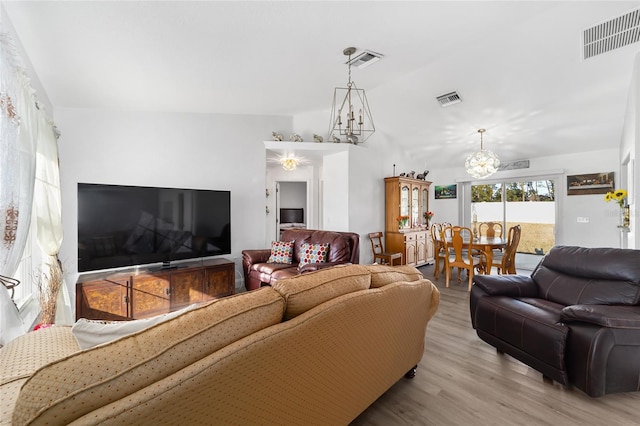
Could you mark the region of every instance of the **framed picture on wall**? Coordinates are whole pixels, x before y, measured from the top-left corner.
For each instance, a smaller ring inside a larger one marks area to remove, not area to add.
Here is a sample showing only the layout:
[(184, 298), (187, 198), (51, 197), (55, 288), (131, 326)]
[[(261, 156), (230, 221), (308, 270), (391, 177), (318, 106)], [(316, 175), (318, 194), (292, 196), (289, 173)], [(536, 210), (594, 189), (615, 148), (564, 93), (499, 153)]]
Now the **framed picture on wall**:
[(450, 185), (440, 186), (436, 185), (434, 189), (435, 199), (453, 199), (457, 198), (457, 185), (455, 184)]
[(567, 195), (579, 195), (604, 194), (615, 191), (614, 172), (608, 172), (604, 173), (598, 173), (574, 175), (567, 175)]

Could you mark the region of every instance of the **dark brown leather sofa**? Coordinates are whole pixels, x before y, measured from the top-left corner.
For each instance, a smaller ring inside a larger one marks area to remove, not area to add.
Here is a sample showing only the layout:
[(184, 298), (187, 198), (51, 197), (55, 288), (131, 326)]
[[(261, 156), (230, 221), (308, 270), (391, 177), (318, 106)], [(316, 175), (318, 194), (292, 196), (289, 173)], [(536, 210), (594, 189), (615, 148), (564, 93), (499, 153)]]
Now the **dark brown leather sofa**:
[[(295, 241), (292, 264), (283, 264), (267, 263), (270, 255), (270, 249), (246, 250), (242, 251), (244, 277), (246, 290), (253, 290), (265, 285), (270, 285), (272, 281), (297, 275), (301, 273), (346, 263), (359, 264), (359, 235), (355, 233), (304, 229), (286, 229), (281, 236), (280, 241)], [(327, 262), (307, 264), (301, 268), (297, 268), (300, 261), (300, 248), (303, 243), (329, 243), (329, 250)]]
[(640, 267), (640, 250), (555, 246), (539, 263), (530, 276), (516, 275), (476, 275), (470, 297), (470, 308), (472, 324), (481, 339), (563, 385), (573, 385), (593, 397), (614, 393), (640, 390)]

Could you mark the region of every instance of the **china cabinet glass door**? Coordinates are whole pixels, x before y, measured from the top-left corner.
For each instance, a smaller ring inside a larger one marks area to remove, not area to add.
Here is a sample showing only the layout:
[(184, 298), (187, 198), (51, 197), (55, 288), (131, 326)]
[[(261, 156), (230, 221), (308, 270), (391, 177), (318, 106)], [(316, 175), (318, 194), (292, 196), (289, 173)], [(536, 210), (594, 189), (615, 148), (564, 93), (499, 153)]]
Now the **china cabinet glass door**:
[(410, 201), (409, 197), (410, 189), (408, 185), (404, 185), (401, 187), (400, 204), (400, 215), (403, 216), (409, 216), (409, 211)]

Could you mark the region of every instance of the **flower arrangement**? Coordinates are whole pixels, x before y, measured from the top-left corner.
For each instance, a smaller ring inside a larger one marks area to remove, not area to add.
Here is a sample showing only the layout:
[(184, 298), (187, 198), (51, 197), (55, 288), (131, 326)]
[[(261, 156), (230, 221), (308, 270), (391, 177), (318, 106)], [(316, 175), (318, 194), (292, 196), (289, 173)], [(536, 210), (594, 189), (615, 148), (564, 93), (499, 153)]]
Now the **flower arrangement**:
[(406, 224), (407, 226), (409, 220), (409, 216), (407, 215), (401, 215), (397, 217), (398, 224), (400, 228), (406, 227)]
[(619, 189), (613, 192), (607, 192), (605, 195), (605, 202), (609, 202), (613, 200), (617, 202), (621, 209), (625, 207), (625, 200), (628, 194), (626, 190), (622, 189)]
[(431, 211), (428, 211), (424, 213), (424, 216), (427, 221), (430, 221), (434, 215), (435, 214)]

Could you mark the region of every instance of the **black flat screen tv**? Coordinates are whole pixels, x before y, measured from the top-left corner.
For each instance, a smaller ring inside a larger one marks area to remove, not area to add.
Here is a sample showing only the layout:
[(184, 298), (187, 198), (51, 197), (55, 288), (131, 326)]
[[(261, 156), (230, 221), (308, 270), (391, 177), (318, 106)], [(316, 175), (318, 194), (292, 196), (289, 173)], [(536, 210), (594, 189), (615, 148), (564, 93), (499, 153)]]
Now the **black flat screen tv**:
[(78, 272), (161, 263), (166, 267), (173, 261), (231, 254), (230, 205), (230, 191), (166, 188), (78, 183)]

